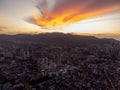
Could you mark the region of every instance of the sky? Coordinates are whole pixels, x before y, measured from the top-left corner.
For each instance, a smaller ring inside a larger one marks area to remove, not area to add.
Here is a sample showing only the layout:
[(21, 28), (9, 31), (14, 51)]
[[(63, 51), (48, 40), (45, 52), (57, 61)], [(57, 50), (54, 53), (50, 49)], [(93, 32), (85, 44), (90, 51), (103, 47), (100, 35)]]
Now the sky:
[(108, 34), (110, 35), (114, 33), (114, 37), (116, 33), (117, 34), (120, 34), (120, 0), (0, 0), (0, 34), (36, 34), (44, 32), (54, 32), (73, 33), (78, 34), (82, 33), (87, 34)]

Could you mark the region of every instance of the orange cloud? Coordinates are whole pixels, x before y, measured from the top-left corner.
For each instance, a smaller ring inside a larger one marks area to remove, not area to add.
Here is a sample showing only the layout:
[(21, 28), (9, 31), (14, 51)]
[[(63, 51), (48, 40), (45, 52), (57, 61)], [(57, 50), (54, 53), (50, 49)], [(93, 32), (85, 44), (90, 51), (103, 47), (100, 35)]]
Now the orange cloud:
[[(83, 0), (85, 1), (81, 0), (53, 0), (56, 1), (56, 4), (54, 5), (52, 10), (51, 11), (46, 7), (48, 6), (50, 2), (48, 3), (44, 1), (46, 0), (43, 0), (44, 2), (42, 6), (43, 7), (39, 6), (39, 8), (40, 12), (35, 13), (34, 17), (35, 21), (37, 24), (38, 25), (45, 27), (54, 27), (61, 26), (69, 24), (82, 20), (86, 19), (91, 18), (105, 14), (115, 10), (120, 9), (120, 0)], [(41, 15), (39, 14), (37, 13), (41, 13)]]

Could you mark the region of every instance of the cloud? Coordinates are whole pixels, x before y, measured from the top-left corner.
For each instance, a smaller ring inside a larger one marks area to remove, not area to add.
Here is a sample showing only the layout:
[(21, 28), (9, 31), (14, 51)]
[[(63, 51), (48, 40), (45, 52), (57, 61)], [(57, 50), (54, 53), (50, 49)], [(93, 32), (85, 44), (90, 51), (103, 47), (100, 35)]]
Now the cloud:
[(79, 21), (86, 19), (95, 17), (106, 14), (110, 13), (116, 10), (120, 10), (120, 0), (40, 0), (39, 4), (37, 6), (38, 10), (39, 11), (35, 13), (33, 18), (34, 18), (33, 22), (34, 20), (38, 26), (39, 25), (43, 27), (47, 27), (51, 26), (52, 27), (66, 25)]
[[(0, 26), (0, 29), (4, 29), (8, 28), (5, 26)], [(1, 31), (3, 30), (0, 30)]]

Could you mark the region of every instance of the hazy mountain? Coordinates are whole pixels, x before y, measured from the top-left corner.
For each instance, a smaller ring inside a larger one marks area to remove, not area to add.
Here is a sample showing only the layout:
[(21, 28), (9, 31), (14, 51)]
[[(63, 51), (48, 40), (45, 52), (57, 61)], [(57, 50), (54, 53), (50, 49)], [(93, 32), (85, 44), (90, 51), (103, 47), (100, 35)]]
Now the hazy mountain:
[(53, 45), (57, 45), (72, 46), (81, 46), (93, 44), (97, 44), (101, 45), (106, 43), (107, 44), (113, 42), (118, 42), (117, 40), (111, 39), (102, 38), (102, 39), (94, 37), (95, 36), (86, 36), (74, 35), (70, 34), (54, 33), (45, 33), (45, 34), (29, 35), (25, 34), (9, 35), (0, 35), (0, 42), (17, 43), (32, 44), (38, 44)]

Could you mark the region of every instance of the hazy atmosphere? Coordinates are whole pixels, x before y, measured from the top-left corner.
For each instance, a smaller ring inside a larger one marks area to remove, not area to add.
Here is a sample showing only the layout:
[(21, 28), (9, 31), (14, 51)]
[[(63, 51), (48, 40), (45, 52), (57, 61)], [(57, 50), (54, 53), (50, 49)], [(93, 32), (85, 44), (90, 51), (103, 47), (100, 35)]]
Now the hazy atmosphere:
[(120, 32), (120, 0), (0, 0), (0, 34), (36, 34), (44, 32), (60, 32), (67, 33), (84, 34), (88, 34), (92, 35), (96, 34), (100, 34), (100, 36), (108, 36), (118, 38), (120, 38), (115, 36), (118, 35)]

